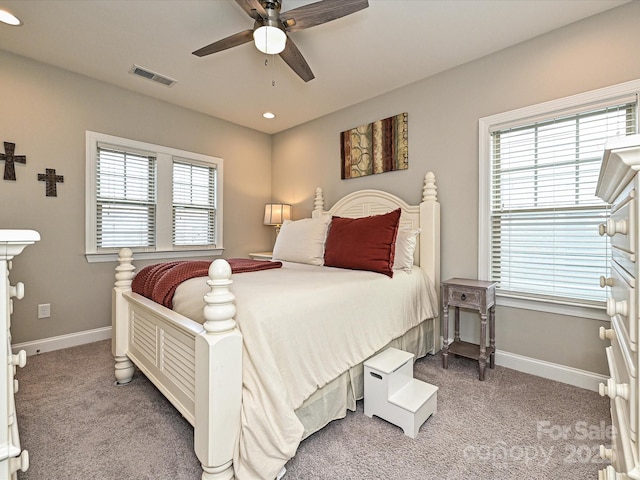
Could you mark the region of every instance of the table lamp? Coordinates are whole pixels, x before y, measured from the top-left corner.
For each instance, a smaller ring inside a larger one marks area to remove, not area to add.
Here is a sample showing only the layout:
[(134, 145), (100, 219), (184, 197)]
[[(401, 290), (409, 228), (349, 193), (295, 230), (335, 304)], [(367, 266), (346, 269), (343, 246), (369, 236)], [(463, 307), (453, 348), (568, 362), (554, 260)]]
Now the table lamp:
[(264, 225), (268, 225), (275, 226), (276, 234), (277, 235), (284, 220), (289, 220), (291, 217), (291, 205), (287, 204), (277, 203), (269, 203), (265, 205)]

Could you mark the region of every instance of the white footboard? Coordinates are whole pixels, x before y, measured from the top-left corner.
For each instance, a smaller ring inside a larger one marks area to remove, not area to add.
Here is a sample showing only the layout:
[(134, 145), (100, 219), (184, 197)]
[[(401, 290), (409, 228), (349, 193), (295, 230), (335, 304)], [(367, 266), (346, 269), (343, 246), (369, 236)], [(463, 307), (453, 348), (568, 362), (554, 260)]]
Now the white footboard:
[(116, 383), (125, 384), (131, 381), (134, 371), (133, 363), (144, 373), (194, 427), (195, 451), (203, 467), (203, 480), (233, 480), (232, 458), (239, 431), (242, 388), (242, 338), (234, 319), (235, 314), (234, 295), (229, 291), (231, 268), (225, 260), (219, 259), (210, 264), (208, 285), (212, 289), (205, 297), (205, 324), (201, 325), (131, 291), (134, 269), (131, 249), (121, 249), (113, 294), (113, 331), (112, 350), (115, 360)]

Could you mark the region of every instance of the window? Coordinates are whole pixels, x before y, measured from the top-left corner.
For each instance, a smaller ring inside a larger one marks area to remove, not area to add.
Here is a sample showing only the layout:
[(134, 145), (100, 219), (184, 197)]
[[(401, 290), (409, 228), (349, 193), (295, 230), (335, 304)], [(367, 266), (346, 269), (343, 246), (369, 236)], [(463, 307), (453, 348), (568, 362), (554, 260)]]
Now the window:
[(178, 161), (173, 161), (173, 245), (207, 245), (215, 243), (215, 199), (216, 169), (212, 167), (197, 165), (182, 160)]
[(640, 85), (624, 85), (630, 92), (615, 87), (480, 120), (481, 197), (479, 271), (480, 277), (498, 281), (499, 304), (569, 314), (599, 318), (604, 307), (607, 293), (598, 283), (599, 276), (608, 274), (609, 239), (598, 236), (598, 225), (604, 221), (608, 206), (595, 195), (605, 140), (610, 137), (637, 133), (637, 91)]
[(88, 131), (86, 136), (87, 162), (86, 253), (89, 261), (106, 261), (115, 259), (120, 248), (131, 247), (139, 258), (155, 258), (220, 254), (222, 249), (222, 159)]
[(98, 144), (97, 151), (96, 178), (96, 215), (97, 219), (96, 242), (98, 249), (113, 248), (125, 246), (132, 247), (147, 247), (155, 245), (155, 187), (156, 157), (150, 153), (136, 153), (107, 145)]

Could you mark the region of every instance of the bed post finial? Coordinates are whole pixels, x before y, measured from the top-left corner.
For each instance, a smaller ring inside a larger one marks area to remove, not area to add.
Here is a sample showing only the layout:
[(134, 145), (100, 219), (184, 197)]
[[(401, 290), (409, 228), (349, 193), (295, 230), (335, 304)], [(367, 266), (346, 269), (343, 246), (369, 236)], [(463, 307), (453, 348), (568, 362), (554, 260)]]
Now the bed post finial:
[(437, 187), (435, 181), (435, 175), (431, 172), (427, 172), (425, 176), (424, 182), (423, 195), (423, 202), (437, 202)]
[(312, 218), (317, 218), (323, 213), (324, 209), (324, 199), (323, 192), (322, 188), (318, 187), (315, 189), (314, 208), (312, 214)]
[(226, 260), (220, 259), (216, 259), (211, 264), (209, 268), (209, 279), (207, 283), (211, 289), (205, 296), (204, 300), (206, 304), (204, 311), (205, 322), (203, 326), (207, 333), (218, 333), (232, 330), (237, 325), (234, 319), (236, 312), (235, 301), (235, 295), (229, 290), (229, 286), (233, 283), (231, 276), (232, 272), (229, 264)]
[(134, 276), (134, 272), (135, 268), (132, 263), (133, 257), (133, 253), (131, 249), (127, 248), (123, 248), (119, 251), (118, 258), (119, 265), (116, 267), (115, 282), (115, 287), (130, 287)]

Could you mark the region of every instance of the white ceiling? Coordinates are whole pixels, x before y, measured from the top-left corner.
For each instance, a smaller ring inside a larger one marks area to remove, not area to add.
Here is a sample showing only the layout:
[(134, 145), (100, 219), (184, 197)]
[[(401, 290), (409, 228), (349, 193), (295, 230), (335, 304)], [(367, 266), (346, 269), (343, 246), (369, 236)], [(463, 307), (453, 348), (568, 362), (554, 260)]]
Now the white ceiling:
[[(630, 0), (370, 0), (369, 8), (326, 24), (290, 34), (317, 77), (306, 84), (279, 58), (263, 55), (250, 43), (202, 58), (191, 55), (192, 51), (227, 36), (252, 27), (253, 20), (232, 0), (0, 0), (0, 9), (9, 10), (22, 20), (23, 26), (13, 27), (0, 23), (0, 48), (9, 51), (267, 133), (275, 133), (384, 93), (622, 4)], [(175, 79), (178, 83), (169, 88), (127, 73), (134, 64)], [(314, 0), (283, 0), (283, 12), (306, 4)], [(263, 120), (262, 113), (269, 110), (278, 114), (275, 120)]]

